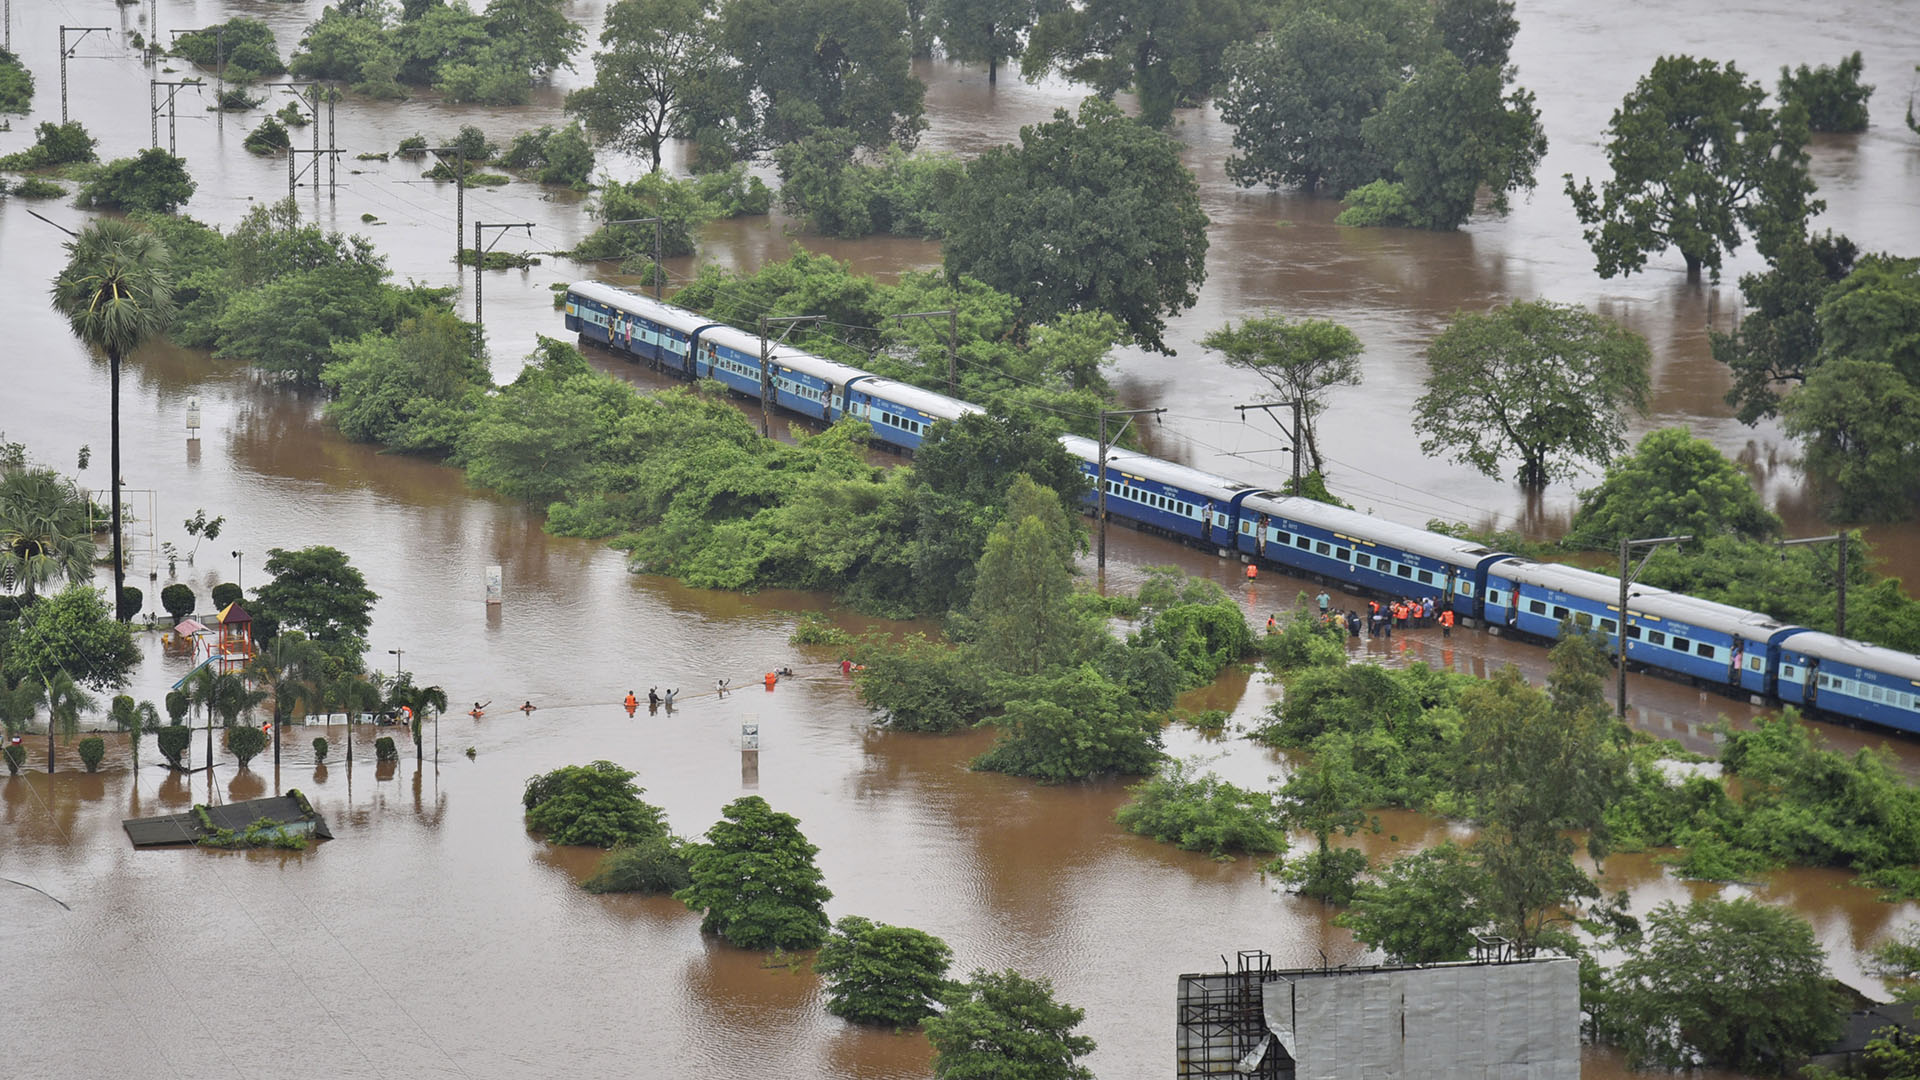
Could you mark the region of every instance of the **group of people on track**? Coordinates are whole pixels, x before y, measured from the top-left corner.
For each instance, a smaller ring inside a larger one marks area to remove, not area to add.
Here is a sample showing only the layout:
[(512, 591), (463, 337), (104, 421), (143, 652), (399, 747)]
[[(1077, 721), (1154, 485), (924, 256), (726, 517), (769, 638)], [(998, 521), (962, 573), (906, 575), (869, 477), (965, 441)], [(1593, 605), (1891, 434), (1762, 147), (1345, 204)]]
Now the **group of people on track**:
[[(1386, 601), (1368, 600), (1365, 610), (1332, 608), (1332, 596), (1324, 590), (1315, 598), (1322, 624), (1343, 628), (1349, 637), (1359, 639), (1363, 632), (1370, 638), (1391, 638), (1394, 629), (1424, 629), (1434, 625), (1440, 627), (1443, 637), (1449, 637), (1456, 620), (1452, 608), (1437, 604), (1434, 598), (1399, 598)], [(1279, 626), (1277, 614), (1270, 614), (1267, 624), (1267, 633), (1277, 633)]]

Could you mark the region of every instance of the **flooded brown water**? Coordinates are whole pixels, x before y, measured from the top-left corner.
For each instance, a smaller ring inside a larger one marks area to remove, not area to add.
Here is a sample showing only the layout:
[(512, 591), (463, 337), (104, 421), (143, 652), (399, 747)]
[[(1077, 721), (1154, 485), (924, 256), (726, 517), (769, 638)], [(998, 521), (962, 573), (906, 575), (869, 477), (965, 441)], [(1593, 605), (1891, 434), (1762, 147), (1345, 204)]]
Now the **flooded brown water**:
[[(965, 769), (987, 735), (935, 738), (874, 732), (826, 652), (786, 644), (796, 612), (828, 605), (813, 595), (707, 593), (626, 572), (616, 551), (545, 535), (536, 512), (468, 490), (457, 471), (343, 442), (316, 417), (318, 403), (260, 383), (235, 363), (156, 346), (127, 368), (126, 477), (138, 509), (152, 490), (157, 522), (133, 525), (135, 582), (157, 595), (154, 549), (198, 506), (229, 521), (179, 574), (203, 594), (215, 580), (255, 581), (269, 547), (328, 543), (348, 551), (378, 592), (372, 652), (491, 710), (440, 721), (438, 761), (377, 769), (363, 728), (348, 768), (340, 728), (295, 728), (277, 781), (270, 760), (186, 778), (129, 768), (124, 745), (92, 776), (61, 746), (61, 772), (0, 780), (0, 875), (59, 897), (0, 882), (0, 995), (37, 1029), (11, 1040), (9, 1064), (21, 1075), (458, 1076), (598, 1075), (914, 1077), (929, 1069), (924, 1039), (852, 1029), (824, 1013), (814, 977), (700, 938), (696, 918), (669, 900), (592, 897), (575, 888), (593, 853), (545, 849), (521, 829), (517, 793), (531, 773), (604, 756), (634, 768), (681, 833), (697, 834), (743, 791), (799, 816), (836, 895), (828, 910), (921, 927), (954, 945), (958, 968), (1020, 966), (1084, 1009), (1103, 1078), (1169, 1074), (1174, 976), (1255, 946), (1290, 966), (1363, 956), (1319, 905), (1275, 893), (1247, 860), (1224, 865), (1119, 832), (1120, 784), (1046, 788)], [(1704, 328), (1737, 308), (1733, 279), (1758, 263), (1743, 250), (1720, 288), (1685, 286), (1676, 259), (1623, 283), (1597, 280), (1555, 176), (1597, 174), (1605, 117), (1658, 51), (1681, 49), (1737, 60), (1754, 75), (1862, 49), (1878, 93), (1872, 130), (1815, 148), (1827, 219), (1870, 249), (1920, 251), (1920, 143), (1897, 122), (1920, 41), (1901, 5), (1854, 0), (1813, 12), (1781, 0), (1716, 10), (1523, 2), (1515, 59), (1554, 139), (1537, 194), (1508, 217), (1449, 235), (1335, 230), (1332, 202), (1231, 188), (1221, 166), (1232, 133), (1210, 112), (1183, 112), (1178, 125), (1215, 228), (1201, 304), (1168, 327), (1176, 358), (1124, 352), (1115, 377), (1129, 402), (1170, 407), (1154, 448), (1213, 470), (1270, 481), (1284, 465), (1271, 432), (1230, 418), (1260, 391), (1194, 344), (1221, 321), (1269, 310), (1345, 321), (1367, 342), (1366, 385), (1337, 399), (1327, 421), (1335, 490), (1383, 516), (1416, 524), (1436, 516), (1553, 532), (1579, 483), (1535, 499), (1421, 454), (1403, 418), (1419, 389), (1421, 345), (1455, 310), (1538, 296), (1593, 304), (1650, 337), (1657, 361), (1651, 425), (1685, 422), (1747, 462), (1798, 530), (1822, 529), (1778, 431), (1728, 421)], [(85, 443), (97, 452), (83, 482), (105, 486), (105, 365), (82, 354), (43, 298), (63, 237), (12, 199), (0, 204), (0, 430), (62, 468)], [(453, 283), (454, 194), (406, 163), (355, 162), (352, 155), (477, 122), (497, 139), (557, 118), (560, 94), (590, 77), (584, 64), (524, 109), (341, 103), (341, 191), (300, 198), (326, 224), (371, 234), (401, 277)], [(340, 837), (306, 854), (130, 851), (118, 820), (284, 787), (307, 790)], [(1080, 95), (928, 63), (929, 145), (966, 151), (997, 143)], [(218, 120), (182, 94), (178, 140), (202, 187), (187, 212), (222, 225), (286, 191), (285, 159), (253, 159), (238, 144), (259, 114)], [(1812, 918), (1837, 975), (1872, 993), (1861, 951), (1917, 918), (1826, 872), (1789, 871), (1750, 890)], [(113, 39), (71, 60), (71, 111), (118, 157), (146, 145), (144, 69)], [(804, 237), (780, 217), (715, 224), (698, 258), (749, 269), (801, 240), (880, 275), (938, 263), (937, 246), (893, 237), (847, 242)], [(15, 45), (39, 79), (35, 115), (0, 138), (9, 153), (58, 110), (57, 25), (142, 25), (143, 10), (55, 0), (13, 5)], [(560, 334), (546, 285), (588, 272), (555, 261), (488, 279), (486, 320), (497, 377), (509, 378), (538, 333)], [(1270, 575), (1251, 590), (1219, 559), (1116, 529), (1107, 584), (1126, 588), (1146, 565), (1172, 563), (1221, 580), (1259, 621), (1304, 586)], [(587, 231), (576, 196), (518, 184), (469, 194), (465, 221), (535, 221), (532, 249), (566, 248)], [(1710, 753), (1715, 718), (1750, 719), (1749, 708), (1669, 683), (1635, 678), (1630, 691), (1638, 725)], [(1545, 673), (1541, 650), (1465, 632), (1451, 644), (1407, 634), (1382, 659)], [(162, 29), (206, 25), (240, 12), (269, 20), (289, 46), (320, 3), (160, 2)], [(1265, 785), (1287, 762), (1239, 738), (1212, 740), (1175, 726), (1169, 751), (1203, 755), (1235, 782)], [(1637, 909), (1712, 890), (1670, 878), (1646, 855), (1609, 860), (1605, 883), (1632, 889)], [(1251, 725), (1276, 691), (1238, 671), (1187, 699)], [(1358, 841), (1378, 856), (1437, 839), (1447, 827), (1409, 815), (1383, 815), (1383, 833)], [(187, 668), (151, 643), (132, 692), (157, 699)], [(651, 684), (683, 688), (681, 708), (629, 718), (616, 701)], [(1920, 529), (1875, 530), (1896, 570), (1920, 573)], [(496, 612), (482, 604), (484, 567), (504, 565), (508, 602)], [(783, 663), (803, 676), (766, 693), (756, 676)], [(757, 761), (738, 750), (740, 722), (762, 724)], [(188, 400), (203, 405), (202, 439), (184, 438)], [(58, 202), (36, 208), (72, 228), (84, 215)], [(316, 768), (308, 743), (324, 730), (335, 757)], [(1594, 1052), (1588, 1075), (1619, 1076), (1619, 1061)], [(1839, 746), (1879, 744), (1877, 735), (1833, 729)], [(696, 697), (721, 676), (749, 689)], [(567, 9), (597, 28), (599, 0)]]

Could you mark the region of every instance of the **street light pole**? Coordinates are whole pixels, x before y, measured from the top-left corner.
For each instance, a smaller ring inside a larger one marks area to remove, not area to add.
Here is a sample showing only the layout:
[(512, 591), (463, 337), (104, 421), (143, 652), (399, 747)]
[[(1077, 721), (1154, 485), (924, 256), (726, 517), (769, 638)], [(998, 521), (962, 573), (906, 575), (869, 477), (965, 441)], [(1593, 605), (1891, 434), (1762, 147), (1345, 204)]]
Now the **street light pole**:
[(230, 553), (236, 560), (236, 587), (240, 589), (244, 595), (243, 576), (243, 569), (244, 551), (235, 550)]
[[(1627, 647), (1629, 619), (1629, 587), (1637, 578), (1655, 549), (1664, 544), (1690, 542), (1693, 538), (1690, 534), (1655, 538), (1632, 539), (1622, 536), (1620, 544), (1619, 595), (1618, 611), (1619, 619), (1617, 635), (1618, 653), (1617, 714), (1624, 723), (1626, 715)], [(1629, 562), (1631, 551), (1645, 549), (1645, 553), (1638, 564), (1630, 567)]]
[(1845, 636), (1847, 571), (1849, 534), (1844, 533), (1780, 541), (1776, 544), (1782, 547), (1834, 542), (1839, 544), (1837, 567), (1835, 636)]
[[(1102, 410), (1099, 415), (1099, 444), (1097, 478), (1097, 520), (1099, 529), (1097, 555), (1097, 569), (1103, 573), (1106, 564), (1107, 534), (1107, 497), (1108, 493), (1107, 470), (1109, 450), (1112, 443), (1122, 438), (1135, 416), (1149, 414), (1158, 415), (1164, 412), (1164, 407), (1127, 410)], [(1110, 441), (1108, 434), (1108, 420), (1113, 417), (1125, 417), (1124, 421)]]
[(389, 654), (396, 656), (396, 680), (401, 676), (401, 660), (404, 650), (396, 648), (387, 650)]

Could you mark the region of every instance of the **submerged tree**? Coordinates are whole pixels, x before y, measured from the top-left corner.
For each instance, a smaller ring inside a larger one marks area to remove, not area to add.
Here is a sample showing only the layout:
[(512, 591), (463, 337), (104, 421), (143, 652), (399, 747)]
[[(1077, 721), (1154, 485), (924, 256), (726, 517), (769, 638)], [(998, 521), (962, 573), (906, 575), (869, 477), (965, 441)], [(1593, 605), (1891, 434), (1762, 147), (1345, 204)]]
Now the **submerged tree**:
[(830, 926), (823, 905), (831, 896), (813, 859), (819, 850), (801, 834), (797, 817), (775, 811), (759, 796), (745, 796), (724, 807), (723, 818), (708, 830), (705, 843), (690, 845), (687, 853), (692, 884), (674, 895), (691, 909), (703, 912), (701, 931), (717, 934), (737, 947), (753, 949), (811, 949), (823, 944)]
[(1738, 247), (1745, 235), (1754, 235), (1764, 255), (1803, 231), (1806, 220), (1826, 205), (1812, 197), (1815, 186), (1808, 173), (1806, 110), (1792, 103), (1778, 111), (1765, 107), (1766, 91), (1733, 66), (1685, 56), (1661, 56), (1614, 113), (1609, 125), (1608, 157), (1614, 175), (1596, 192), (1591, 181), (1577, 186), (1569, 173), (1564, 179), (1603, 278), (1643, 270), (1649, 255), (1677, 247), (1685, 262), (1689, 281), (1699, 281), (1704, 267), (1717, 277), (1723, 254)]
[(1497, 480), (1503, 457), (1519, 457), (1518, 479), (1523, 487), (1537, 488), (1574, 471), (1582, 459), (1604, 461), (1625, 449), (1625, 410), (1643, 411), (1649, 387), (1650, 352), (1643, 338), (1578, 306), (1538, 302), (1517, 302), (1486, 314), (1463, 313), (1429, 345), (1426, 391), (1416, 404), (1426, 454), (1445, 454)]
[(78, 237), (66, 244), (70, 259), (53, 284), (53, 306), (65, 315), (74, 333), (88, 346), (105, 354), (109, 362), (111, 446), (111, 526), (115, 608), (122, 618), (131, 613), (121, 610), (125, 582), (121, 532), (120, 375), (123, 360), (145, 343), (165, 332), (174, 311), (167, 249), (153, 232), (139, 225), (115, 218), (94, 220)]
[(1230, 322), (1202, 339), (1202, 347), (1221, 352), (1229, 366), (1251, 371), (1267, 381), (1281, 398), (1298, 401), (1301, 431), (1295, 433), (1301, 446), (1294, 447), (1296, 454), (1304, 450), (1311, 458), (1313, 471), (1324, 472), (1325, 462), (1317, 442), (1315, 419), (1326, 408), (1325, 393), (1337, 386), (1358, 386), (1362, 376), (1358, 358), (1364, 347), (1351, 330), (1330, 321), (1309, 319), (1293, 321), (1272, 317), (1247, 319), (1236, 329)]
[(596, 79), (592, 86), (568, 93), (565, 110), (581, 117), (587, 129), (600, 143), (622, 152), (648, 154), (652, 171), (659, 171), (665, 141), (692, 133), (689, 100), (722, 70), (717, 13), (712, 0), (621, 0), (608, 11), (600, 40), (603, 50), (594, 56)]
[(815, 960), (814, 971), (827, 980), (827, 1011), (857, 1023), (909, 1028), (935, 1013), (934, 1004), (949, 985), (945, 978), (953, 951), (939, 938), (919, 930), (873, 922), (855, 915), (839, 919)]
[(1029, 979), (1012, 970), (996, 973), (976, 969), (969, 981), (958, 984), (943, 997), (944, 1011), (925, 1020), (925, 1030), (935, 1050), (933, 1070), (936, 1080), (984, 1080), (991, 1077), (1019, 1077), (1023, 1080), (1092, 1080), (1093, 1072), (1076, 1061), (1096, 1048), (1092, 1037), (1071, 1034), (1084, 1018), (1084, 1010), (1055, 1001), (1050, 981)]

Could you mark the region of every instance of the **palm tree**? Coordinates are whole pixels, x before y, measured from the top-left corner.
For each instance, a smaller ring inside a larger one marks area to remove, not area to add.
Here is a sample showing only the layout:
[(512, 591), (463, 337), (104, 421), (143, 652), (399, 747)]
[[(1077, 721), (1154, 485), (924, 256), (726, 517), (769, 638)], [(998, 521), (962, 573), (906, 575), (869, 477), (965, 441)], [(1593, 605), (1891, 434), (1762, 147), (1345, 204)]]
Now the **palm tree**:
[(278, 635), (249, 662), (245, 670), (246, 674), (258, 687), (263, 700), (272, 702), (273, 710), (273, 746), (277, 783), (284, 723), (303, 703), (317, 698), (326, 657), (316, 645), (297, 632), (290, 631)]
[(186, 679), (184, 687), (191, 705), (200, 710), (207, 723), (208, 731), (208, 767), (212, 765), (213, 743), (212, 726), (213, 704), (217, 690), (219, 673), (215, 670), (214, 663), (210, 661), (195, 669)]
[(40, 587), (57, 578), (82, 582), (91, 577), (95, 546), (91, 539), (85, 500), (73, 486), (50, 470), (31, 469), (0, 476), (0, 587), (9, 588), (18, 583), (29, 601)]
[(48, 772), (53, 773), (55, 762), (55, 731), (70, 738), (77, 733), (80, 714), (94, 707), (95, 701), (62, 669), (56, 669), (52, 674), (43, 677), (44, 699), (49, 715), (48, 731), (49, 743)]
[(168, 251), (157, 235), (139, 224), (117, 219), (98, 219), (66, 245), (71, 257), (51, 288), (53, 306), (67, 317), (73, 331), (85, 344), (107, 355), (110, 370), (112, 563), (114, 574), (113, 604), (116, 616), (123, 620), (131, 613), (123, 612), (124, 574), (121, 529), (120, 374), (122, 360), (149, 340), (165, 332), (173, 313)]
[[(236, 724), (240, 715), (266, 699), (267, 693), (250, 687), (244, 676), (237, 673), (222, 673), (211, 676), (207, 702), (211, 713), (219, 715), (225, 728), (231, 728)], [(213, 766), (213, 728), (210, 717), (208, 728), (208, 769)]]
[(412, 735), (416, 748), (416, 764), (423, 758), (423, 731), (429, 710), (443, 713), (448, 706), (448, 698), (440, 686), (417, 686), (413, 684), (410, 672), (393, 684), (391, 701), (396, 707), (404, 706), (412, 709)]

